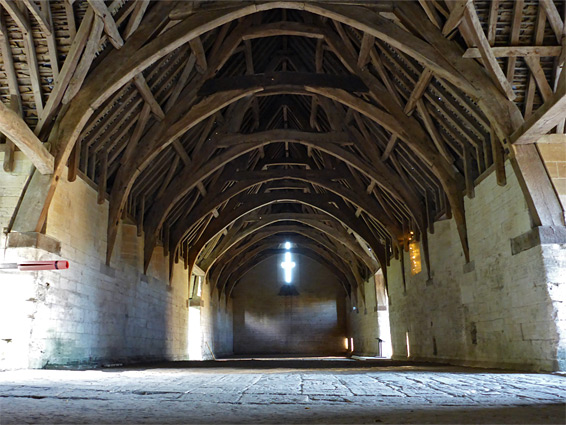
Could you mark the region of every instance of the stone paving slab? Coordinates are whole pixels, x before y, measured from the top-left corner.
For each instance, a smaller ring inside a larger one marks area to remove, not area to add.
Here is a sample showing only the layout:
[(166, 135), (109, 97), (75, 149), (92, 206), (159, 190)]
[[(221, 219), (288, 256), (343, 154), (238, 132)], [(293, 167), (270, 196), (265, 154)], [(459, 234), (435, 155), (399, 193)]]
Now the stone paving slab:
[(298, 365), (295, 360), (288, 368), (280, 360), (276, 367), (247, 368), (232, 362), (219, 362), (206, 368), (175, 367), (173, 363), (164, 367), (79, 371), (25, 370), (0, 372), (0, 424), (144, 424), (215, 423), (221, 424), (346, 423), (533, 423), (566, 424), (566, 378), (560, 375), (512, 373), (450, 367), (420, 366), (370, 367), (366, 362), (344, 368), (337, 363), (326, 366), (307, 362)]

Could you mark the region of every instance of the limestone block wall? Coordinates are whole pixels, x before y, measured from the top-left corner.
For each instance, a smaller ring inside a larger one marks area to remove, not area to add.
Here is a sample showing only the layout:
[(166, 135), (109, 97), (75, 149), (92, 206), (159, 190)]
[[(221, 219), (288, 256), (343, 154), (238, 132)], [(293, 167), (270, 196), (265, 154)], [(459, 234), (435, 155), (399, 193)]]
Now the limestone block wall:
[[(96, 365), (108, 363), (169, 359), (173, 360), (186, 359), (189, 345), (188, 326), (188, 278), (182, 264), (175, 265), (172, 284), (168, 279), (168, 258), (164, 257), (161, 247), (156, 247), (147, 275), (142, 274), (143, 238), (138, 237), (136, 227), (125, 223), (121, 225), (110, 268), (105, 265), (106, 235), (108, 204), (96, 205), (97, 192), (80, 178), (71, 184), (62, 177), (49, 212), (46, 229), (47, 236), (61, 242), (60, 255), (37, 248), (11, 248), (3, 250), (0, 262), (41, 259), (66, 259), (71, 263), (68, 270), (53, 272), (0, 272), (0, 312), (3, 325), (0, 331), (0, 368), (39, 367), (54, 365)], [(12, 195), (18, 193), (18, 184), (23, 185), (27, 161), (21, 157), (21, 163), (16, 160), (16, 170), (23, 171), (10, 176), (0, 171), (0, 187), (9, 187), (11, 192), (4, 189), (0, 198), (2, 223), (7, 222), (12, 213)], [(231, 323), (223, 327), (227, 346), (231, 347), (231, 335), (226, 335), (226, 329), (231, 330)], [(213, 343), (222, 351), (224, 347), (219, 336)], [(211, 314), (217, 314), (212, 307)]]
[[(26, 181), (33, 167), (30, 161), (24, 156), (22, 152), (16, 151), (14, 158), (14, 168), (13, 172), (7, 173), (0, 169), (0, 231), (8, 226), (21, 194)], [(0, 163), (3, 163), (4, 157), (4, 152), (0, 149)]]
[[(352, 301), (349, 302), (348, 315), (348, 336), (353, 339), (353, 354), (364, 356), (378, 356), (389, 357), (391, 354), (391, 338), (389, 326), (389, 319), (388, 302), (382, 273), (379, 271), (376, 275), (364, 283), (363, 287), (358, 289), (358, 305), (354, 306)], [(360, 292), (363, 290), (365, 298), (365, 305), (361, 301), (362, 297)], [(378, 339), (382, 339), (381, 349), (381, 353), (379, 352)]]
[(200, 310), (201, 316), (200, 320), (202, 336), (202, 359), (209, 359), (213, 358), (212, 352), (215, 357), (223, 357), (232, 355), (234, 353), (233, 334), (233, 318), (232, 301), (229, 297), (227, 302), (225, 294), (219, 299), (217, 290), (211, 293), (210, 284), (206, 284), (203, 289), (202, 305)]
[(294, 260), (297, 264), (297, 269), (292, 281), (299, 293), (297, 296), (278, 296), (280, 289), (284, 283), (279, 273), (282, 256), (274, 256), (258, 265), (246, 274), (234, 290), (233, 306), (234, 354), (285, 354), (308, 355), (331, 355), (344, 354), (346, 350), (345, 342), (346, 332), (345, 292), (335, 276), (318, 263), (307, 257), (295, 255)]
[[(555, 369), (563, 371), (566, 370), (566, 245), (550, 244), (541, 247), (550, 301), (552, 302), (553, 306), (550, 312), (551, 318), (555, 322), (557, 343), (556, 348), (556, 362)], [(546, 320), (541, 323), (534, 323), (529, 331), (534, 332), (539, 327), (543, 327), (547, 324)]]
[(562, 134), (545, 135), (537, 144), (538, 149), (542, 157), (551, 180), (564, 208), (566, 208), (566, 135)]
[[(348, 318), (348, 337), (353, 339), (353, 354), (367, 356), (374, 356), (378, 354), (378, 346), (377, 342), (378, 334), (378, 323), (376, 303), (376, 295), (374, 278), (372, 277), (358, 289), (358, 302), (349, 299)], [(361, 300), (365, 297), (365, 303)], [(349, 348), (352, 349), (352, 343)]]
[(526, 204), (512, 167), (506, 163), (507, 186), (499, 187), (493, 174), (477, 185), (475, 199), (465, 199), (465, 203), (471, 262), (465, 263), (454, 220), (447, 220), (435, 223), (435, 233), (429, 236), (431, 252), (432, 280), (428, 281), (425, 266), (421, 273), (411, 277), (406, 255), (404, 286), (400, 261), (393, 261), (388, 269), (389, 279), (390, 313), (394, 358), (406, 358), (409, 350), (411, 359), (421, 359), (484, 366), (509, 367), (549, 370), (557, 369), (564, 358), (564, 339), (565, 245), (538, 246), (513, 254), (510, 240), (527, 232), (531, 227)]

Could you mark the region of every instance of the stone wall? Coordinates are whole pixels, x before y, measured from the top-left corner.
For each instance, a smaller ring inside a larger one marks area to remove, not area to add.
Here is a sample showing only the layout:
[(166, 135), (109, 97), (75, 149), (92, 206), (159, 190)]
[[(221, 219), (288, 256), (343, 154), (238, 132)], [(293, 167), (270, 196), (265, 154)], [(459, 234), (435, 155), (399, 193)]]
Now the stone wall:
[[(13, 172), (7, 173), (0, 167), (0, 231), (8, 227), (14, 211), (17, 205), (26, 181), (28, 178), (33, 167), (30, 161), (24, 156), (22, 152), (18, 151), (14, 153), (14, 168)], [(0, 164), (2, 164), (4, 159), (4, 152), (0, 148)]]
[[(376, 275), (364, 283), (363, 287), (358, 289), (358, 296), (359, 304), (354, 311), (352, 301), (348, 310), (348, 336), (353, 339), (353, 354), (363, 356), (378, 356), (387, 357), (391, 356), (391, 338), (389, 326), (389, 318), (388, 303), (383, 276), (380, 270)], [(361, 302), (362, 297), (361, 294), (362, 289), (365, 297), (365, 304)], [(378, 344), (378, 339), (382, 339), (381, 349), (381, 353)]]
[(282, 256), (274, 256), (256, 266), (244, 276), (233, 292), (234, 330), (234, 354), (284, 354), (307, 355), (334, 355), (346, 353), (345, 340), (346, 334), (345, 293), (341, 285), (332, 273), (318, 263), (305, 256), (295, 255), (293, 260), (298, 264), (292, 281), (300, 295), (294, 296), (278, 296), (281, 287), (285, 284), (279, 272)]
[(435, 234), (429, 236), (433, 280), (428, 281), (425, 265), (421, 273), (413, 277), (405, 255), (405, 292), (400, 261), (393, 261), (388, 269), (389, 277), (390, 312), (394, 358), (406, 358), (409, 344), (411, 359), (452, 362), (473, 365), (551, 370), (559, 368), (559, 355), (564, 359), (564, 309), (566, 265), (566, 245), (539, 245), (519, 252), (513, 251), (511, 240), (532, 230), (525, 201), (512, 167), (507, 163), (507, 186), (498, 187), (494, 174), (490, 175), (476, 187), (475, 199), (465, 199), (465, 203), (471, 263), (465, 263), (454, 220), (447, 220), (435, 223)]
[(538, 149), (543, 160), (551, 180), (564, 208), (566, 208), (566, 134), (553, 134), (544, 136), (537, 144)]
[[(177, 360), (187, 358), (189, 340), (188, 331), (188, 295), (187, 274), (182, 264), (175, 264), (171, 285), (168, 278), (168, 258), (164, 257), (160, 246), (155, 249), (147, 275), (142, 274), (143, 238), (137, 236), (137, 227), (122, 222), (110, 266), (106, 266), (105, 261), (108, 202), (97, 206), (97, 192), (79, 177), (73, 184), (62, 178), (59, 184), (48, 215), (46, 234), (55, 246), (60, 242), (60, 249), (10, 248), (3, 251), (1, 262), (41, 259), (64, 259), (70, 261), (70, 269), (61, 271), (23, 272), (0, 272), (0, 311), (2, 323), (11, 325), (2, 327), (0, 338), (0, 368), (39, 367), (62, 365), (76, 366), (166, 359)], [(15, 194), (19, 196), (25, 180), (22, 176), (29, 166), (29, 162), (18, 154), (14, 176), (0, 171), (0, 187), (9, 187), (0, 194), (2, 222), (8, 222)], [(231, 351), (231, 322), (217, 327), (217, 318), (209, 321), (217, 333), (216, 337), (211, 339), (212, 346), (222, 352)], [(207, 309), (211, 316), (219, 316), (213, 307)]]
[(211, 351), (213, 352), (215, 357), (225, 357), (234, 354), (233, 333), (233, 320), (232, 301), (229, 297), (227, 304), (225, 294), (219, 299), (217, 290), (211, 293), (210, 289), (210, 284), (207, 283), (203, 290), (203, 302), (201, 308), (202, 355), (203, 359), (209, 359), (213, 357)]

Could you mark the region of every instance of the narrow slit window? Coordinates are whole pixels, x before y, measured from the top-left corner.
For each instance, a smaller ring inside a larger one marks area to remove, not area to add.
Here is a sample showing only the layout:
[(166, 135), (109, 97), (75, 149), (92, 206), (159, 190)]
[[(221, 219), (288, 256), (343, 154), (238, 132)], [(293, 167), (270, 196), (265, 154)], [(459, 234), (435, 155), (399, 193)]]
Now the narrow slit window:
[(284, 256), (284, 260), (281, 264), (281, 266), (284, 270), (284, 277), (285, 283), (290, 284), (292, 281), (292, 272), (296, 265), (296, 263), (292, 261), (292, 256), (290, 252), (286, 252)]
[(421, 272), (422, 269), (420, 247), (419, 242), (412, 240), (409, 244), (409, 253), (410, 259), (411, 275), (415, 275)]

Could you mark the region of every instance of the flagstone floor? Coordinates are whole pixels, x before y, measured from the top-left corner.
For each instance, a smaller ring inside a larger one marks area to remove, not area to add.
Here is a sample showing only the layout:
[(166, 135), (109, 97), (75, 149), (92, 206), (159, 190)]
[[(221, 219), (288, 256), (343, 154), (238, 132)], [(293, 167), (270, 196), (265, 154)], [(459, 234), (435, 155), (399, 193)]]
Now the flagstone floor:
[(213, 423), (217, 424), (298, 423), (318, 424), (419, 423), (545, 423), (566, 424), (566, 377), (553, 374), (517, 373), (445, 366), (407, 365), (384, 361), (357, 361), (345, 359), (319, 359), (238, 359), (214, 362), (178, 362), (147, 366), (79, 371), (59, 370), (24, 370), (0, 372), (0, 424), (7, 424), (119, 424), (142, 424)]

